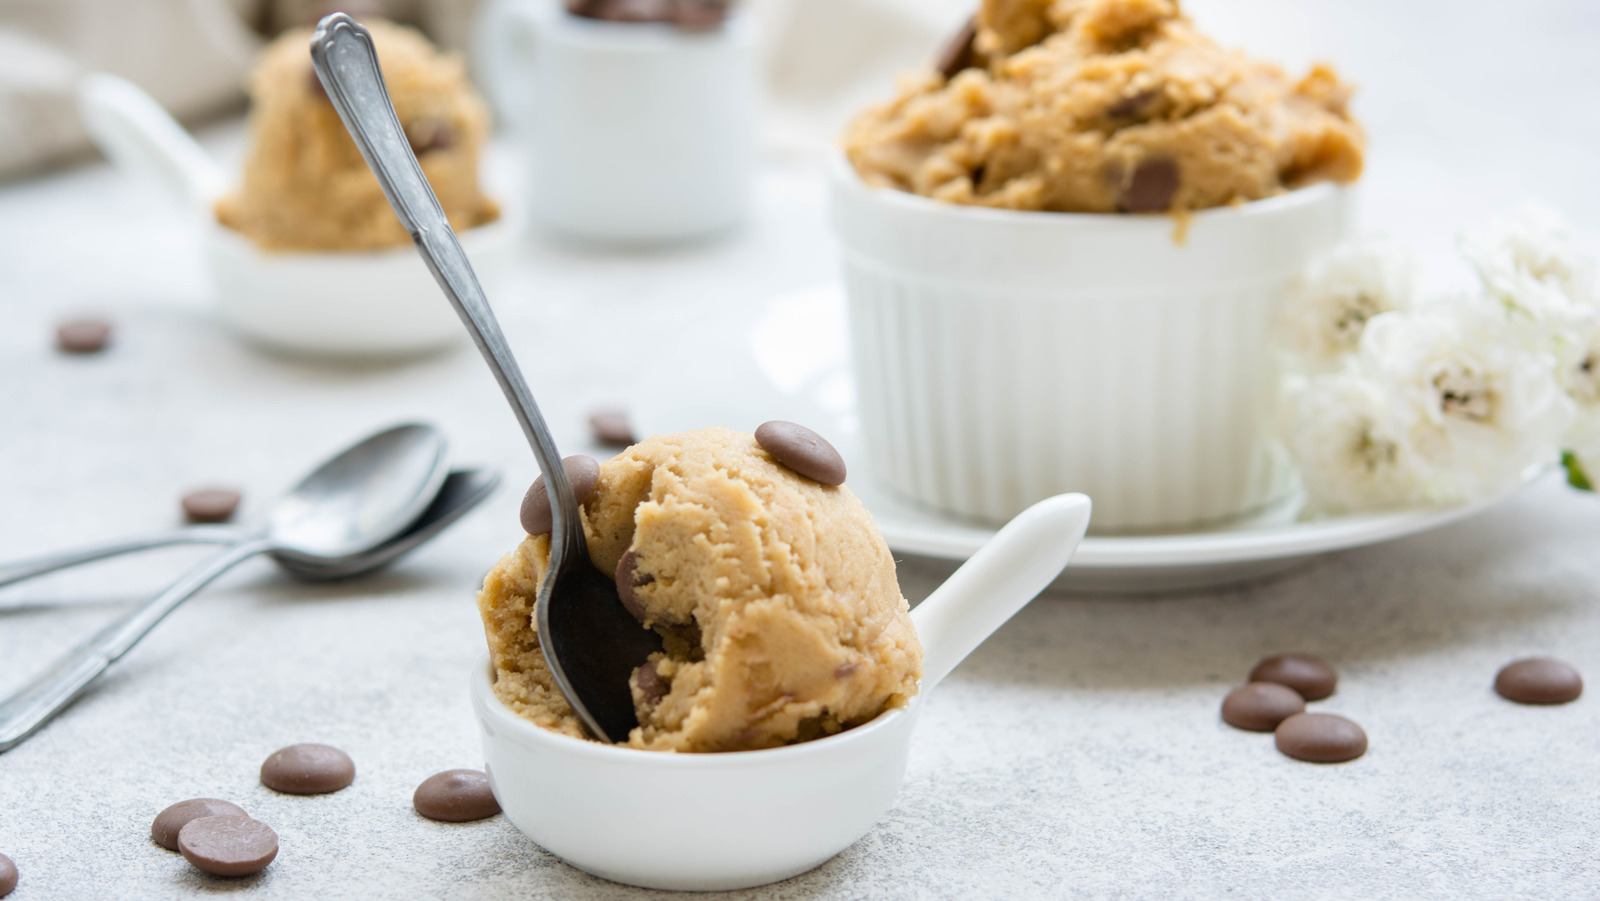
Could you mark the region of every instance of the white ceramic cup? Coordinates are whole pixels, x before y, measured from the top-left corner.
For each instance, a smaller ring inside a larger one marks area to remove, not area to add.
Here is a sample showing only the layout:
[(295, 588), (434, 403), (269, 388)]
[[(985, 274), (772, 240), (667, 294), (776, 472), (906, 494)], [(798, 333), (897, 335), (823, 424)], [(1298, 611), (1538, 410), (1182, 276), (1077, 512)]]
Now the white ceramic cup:
[[(229, 179), (221, 168), (153, 98), (133, 84), (115, 76), (96, 74), (86, 77), (79, 89), (79, 107), (96, 142), (117, 165), (140, 177), (153, 177), (194, 213), (219, 317), (243, 339), (281, 351), (326, 357), (385, 358), (425, 353), (460, 341), (467, 335), (416, 251), (408, 245), (387, 250), (319, 253), (264, 250), (216, 220), (213, 207)], [(515, 255), (518, 221), (514, 211), (506, 210), (499, 221), (460, 233), (461, 242), (490, 295)]]
[(947, 204), (899, 191), (866, 187), (841, 153), (830, 164), (832, 220), (841, 244), (862, 433), (875, 473), (899, 494), (938, 511), (1000, 522), (1042, 497), (1078, 490), (1095, 498), (1097, 532), (1145, 532), (1192, 528), (1263, 510), (1293, 492), (1293, 471), (1266, 439), (1275, 374), (1267, 336), (1280, 299), (1310, 258), (1348, 235), (1353, 216), (1352, 190), (1326, 183), (1245, 205), (1192, 213), (1182, 231), (1173, 217), (1004, 211)]
[(695, 238), (727, 229), (746, 216), (751, 190), (758, 83), (754, 26), (748, 16), (736, 10), (721, 27), (700, 32), (666, 24), (599, 21), (567, 14), (559, 0), (524, 0), (498, 7), (485, 44), (499, 87), (496, 92), (523, 142), (531, 215), (551, 229), (587, 240), (610, 243), (645, 244)]
[(919, 694), (905, 707), (888, 711), (866, 724), (823, 739), (775, 749), (715, 754), (685, 754), (645, 751), (580, 740), (543, 729), (509, 711), (493, 694), (493, 669), (486, 660), (472, 674), (471, 695), (483, 737), (486, 765), (496, 796), (508, 818), (538, 844), (580, 869), (617, 882), (671, 890), (728, 890), (775, 882), (818, 866), (859, 839), (888, 812), (905, 772), (913, 727), (927, 695), (958, 663), (1061, 573), (1085, 533), (1092, 508), (1087, 497), (1074, 495), (1049, 498), (1019, 515), (910, 614), (924, 648), (924, 672)]

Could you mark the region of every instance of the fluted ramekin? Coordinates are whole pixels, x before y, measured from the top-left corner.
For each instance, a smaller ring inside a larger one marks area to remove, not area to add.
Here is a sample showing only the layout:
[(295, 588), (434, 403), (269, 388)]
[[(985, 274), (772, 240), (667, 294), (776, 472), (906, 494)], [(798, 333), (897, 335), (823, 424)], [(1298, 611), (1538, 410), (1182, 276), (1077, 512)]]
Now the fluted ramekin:
[(1270, 506), (1292, 491), (1292, 473), (1266, 441), (1265, 426), (1275, 374), (1267, 342), (1272, 319), (1288, 286), (1312, 256), (1345, 238), (1353, 220), (1353, 191), (1323, 183), (1267, 200), (1190, 214), (1182, 224), (1171, 216), (1021, 212), (954, 205), (864, 184), (841, 154), (830, 168), (832, 221), (841, 244), (863, 438), (875, 475), (905, 497), (942, 512), (998, 523), (1049, 495), (1078, 490), (1095, 499), (1095, 532), (1169, 531), (1219, 522)]

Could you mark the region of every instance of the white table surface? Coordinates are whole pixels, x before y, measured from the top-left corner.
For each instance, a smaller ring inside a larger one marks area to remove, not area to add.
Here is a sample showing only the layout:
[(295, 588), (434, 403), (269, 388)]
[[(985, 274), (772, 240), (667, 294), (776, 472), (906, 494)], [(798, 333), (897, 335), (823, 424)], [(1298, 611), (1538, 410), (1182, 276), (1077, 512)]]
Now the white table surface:
[[(0, 187), (0, 560), (175, 525), (178, 494), (208, 482), (241, 486), (248, 520), (320, 455), (383, 423), (421, 417), (445, 428), (459, 459), (502, 467), (507, 485), (479, 512), (390, 572), (341, 586), (302, 587), (259, 560), (244, 565), (173, 616), (54, 723), (0, 760), (0, 847), (23, 871), (15, 899), (191, 897), (236, 891), (253, 897), (628, 898), (649, 894), (584, 875), (543, 852), (502, 818), (465, 826), (425, 822), (410, 810), (412, 788), (433, 771), (482, 763), (465, 682), (484, 645), (473, 599), (480, 575), (521, 537), (515, 508), (535, 468), (493, 382), (470, 348), (401, 366), (339, 366), (268, 356), (238, 343), (211, 320), (186, 221), (172, 210), (151, 210), (105, 165)], [(1490, 513), (1428, 535), (1341, 555), (1271, 584), (1171, 599), (1056, 598), (1036, 601), (959, 668), (927, 705), (899, 801), (875, 831), (819, 870), (739, 898), (1073, 897), (1593, 897), (1600, 889), (1600, 697), (1549, 710), (1509, 705), (1489, 690), (1496, 668), (1519, 655), (1554, 654), (1600, 679), (1600, 501), (1547, 480)], [(1600, 20), (1593, 3), (1546, 1), (1517, 7), (1363, 2), (1292, 12), (1283, 3), (1190, 3), (1224, 38), (1289, 60), (1329, 55), (1365, 85), (1358, 106), (1375, 139), (1364, 191), (1366, 223), (1419, 246), (1437, 284), (1466, 279), (1448, 255), (1454, 232), (1531, 194), (1559, 204), (1584, 228), (1600, 226), (1600, 118), (1593, 113)], [(529, 237), (513, 289), (494, 300), (562, 446), (586, 446), (585, 411), (618, 400), (682, 321), (710, 312), (736, 316), (754, 300), (830, 279), (836, 265), (813, 163), (766, 166), (753, 222), (739, 234), (702, 246), (624, 254)], [(1295, 649), (1321, 654), (1341, 670), (1340, 692), (1315, 708), (1349, 715), (1367, 729), (1372, 749), (1358, 762), (1329, 768), (1287, 760), (1263, 737), (1221, 725), (1217, 705), (1261, 655)], [(153, 554), (0, 591), (0, 692), (7, 691), (129, 601), (148, 595), (204, 550)], [(283, 852), (264, 874), (234, 882), (203, 877), (147, 839), (148, 822), (164, 805), (193, 796), (229, 797), (279, 831)], [(321, 740), (351, 752), (359, 772), (351, 789), (314, 799), (275, 795), (257, 783), (258, 763), (279, 745)], [(116, 346), (102, 357), (64, 358), (51, 349), (53, 323), (85, 309), (117, 320)], [(905, 560), (901, 585), (915, 602), (950, 571), (943, 563)], [(211, 132), (214, 147), (237, 147), (237, 126)]]

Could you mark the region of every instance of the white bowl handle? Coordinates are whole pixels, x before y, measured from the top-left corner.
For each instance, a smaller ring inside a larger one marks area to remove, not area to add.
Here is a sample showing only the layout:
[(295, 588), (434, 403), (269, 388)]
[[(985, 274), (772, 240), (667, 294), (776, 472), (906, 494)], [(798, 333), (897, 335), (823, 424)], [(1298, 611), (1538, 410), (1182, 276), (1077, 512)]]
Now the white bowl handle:
[(132, 173), (154, 175), (168, 191), (187, 204), (209, 206), (223, 191), (227, 179), (220, 166), (154, 98), (130, 81), (104, 73), (90, 73), (80, 81), (77, 93), (80, 113), (89, 132), (103, 152), (120, 167)]
[(997, 629), (1049, 585), (1065, 567), (1086, 532), (1091, 513), (1091, 500), (1083, 494), (1064, 494), (1040, 501), (1016, 516), (910, 614), (925, 651), (921, 692), (926, 694)]

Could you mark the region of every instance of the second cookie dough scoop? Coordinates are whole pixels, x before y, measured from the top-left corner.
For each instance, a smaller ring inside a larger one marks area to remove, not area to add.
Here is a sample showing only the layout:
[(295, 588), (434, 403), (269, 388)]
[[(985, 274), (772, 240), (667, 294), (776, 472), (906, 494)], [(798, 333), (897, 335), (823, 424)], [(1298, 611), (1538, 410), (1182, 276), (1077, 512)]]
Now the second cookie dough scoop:
[(429, 268), (461, 318), (500, 385), (534, 451), (552, 501), (551, 570), (540, 586), (536, 604), (537, 626), (546, 660), (562, 693), (591, 734), (615, 742), (625, 741), (637, 720), (628, 678), (662, 647), (659, 635), (643, 626), (622, 604), (613, 578), (597, 571), (590, 562), (578, 505), (557, 448), (465, 254), (421, 168), (392, 106), (369, 31), (341, 12), (322, 19), (311, 41), (314, 68), (332, 103)]

